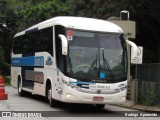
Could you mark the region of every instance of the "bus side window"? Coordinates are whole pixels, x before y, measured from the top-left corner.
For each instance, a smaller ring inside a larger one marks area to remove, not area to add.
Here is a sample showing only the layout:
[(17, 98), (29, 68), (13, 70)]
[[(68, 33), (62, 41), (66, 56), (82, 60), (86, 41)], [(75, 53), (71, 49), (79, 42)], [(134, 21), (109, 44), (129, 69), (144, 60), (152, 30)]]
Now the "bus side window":
[(55, 28), (55, 36), (56, 50), (56, 59), (58, 68), (63, 72), (64, 72), (64, 56), (62, 54), (62, 47), (60, 38), (58, 36), (59, 34), (63, 34), (64, 36), (65, 32), (65, 28), (59, 25), (56, 25)]
[(19, 36), (14, 38), (13, 51), (14, 54), (21, 54), (23, 50), (23, 36)]
[(36, 42), (37, 50), (35, 51), (39, 52), (43, 52), (48, 51), (46, 52), (50, 53), (51, 56), (53, 56), (53, 28), (51, 27), (47, 28), (46, 28), (39, 31), (38, 32), (37, 37), (38, 35)]
[(13, 51), (13, 53), (17, 54), (30, 53), (42, 52), (46, 52), (50, 53), (51, 56), (53, 56), (53, 27), (48, 27), (50, 28), (44, 28), (44, 29), (25, 34), (14, 38)]

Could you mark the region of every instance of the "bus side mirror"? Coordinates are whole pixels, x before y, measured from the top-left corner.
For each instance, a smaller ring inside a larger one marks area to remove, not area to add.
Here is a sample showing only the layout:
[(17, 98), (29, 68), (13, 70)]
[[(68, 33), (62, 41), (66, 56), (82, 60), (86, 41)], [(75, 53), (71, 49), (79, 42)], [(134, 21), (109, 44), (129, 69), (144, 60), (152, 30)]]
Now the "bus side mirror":
[(57, 36), (61, 39), (62, 47), (62, 53), (63, 55), (67, 55), (68, 53), (68, 43), (67, 39), (64, 35), (60, 34)]
[[(131, 50), (131, 59), (135, 59), (136, 59), (137, 55), (137, 51), (138, 49), (135, 43), (132, 42), (128, 40), (126, 40), (127, 44), (128, 44), (132, 47)], [(131, 61), (132, 64), (132, 60)]]

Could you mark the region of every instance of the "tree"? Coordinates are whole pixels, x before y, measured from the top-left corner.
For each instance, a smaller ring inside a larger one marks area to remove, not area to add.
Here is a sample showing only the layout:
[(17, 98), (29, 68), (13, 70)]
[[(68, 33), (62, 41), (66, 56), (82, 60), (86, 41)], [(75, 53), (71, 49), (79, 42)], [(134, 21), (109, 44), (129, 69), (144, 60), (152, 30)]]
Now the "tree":
[(121, 10), (128, 10), (130, 13), (130, 19), (136, 21), (137, 26), (137, 32), (136, 41), (137, 45), (140, 45), (144, 47), (144, 62), (158, 62), (160, 61), (158, 57), (160, 54), (160, 33), (159, 35), (160, 27), (160, 0), (148, 1), (150, 0), (140, 0), (142, 1), (136, 0), (118, 0), (120, 1), (114, 0), (80, 0), (78, 1), (74, 0), (74, 15), (79, 16), (91, 17), (96, 18), (105, 19), (105, 21), (108, 17), (115, 16), (119, 16)]
[(3, 16), (6, 27), (3, 27), (3, 31), (0, 32), (0, 45), (3, 47), (4, 51), (4, 61), (10, 63), (10, 56), (12, 45), (13, 38), (16, 33), (21, 31), (33, 25), (50, 18), (55, 17), (53, 16), (64, 15), (69, 14), (69, 6), (71, 5), (67, 5), (71, 2), (68, 0), (46, 0), (48, 1), (42, 0), (8, 0), (6, 3), (6, 5), (2, 7), (0, 7), (0, 11), (1, 11), (5, 10), (3, 14), (0, 13), (1, 16)]
[(38, 23), (47, 19), (57, 16), (62, 15), (60, 16), (69, 14), (69, 5), (67, 5), (68, 1), (64, 0), (46, 0), (48, 1), (42, 0), (37, 1), (33, 0), (31, 0), (25, 1), (27, 0), (23, 0), (21, 1), (16, 1), (16, 6), (15, 11), (16, 9), (16, 13), (19, 17), (18, 21), (17, 22), (19, 26), (18, 25), (19, 30), (21, 30), (26, 29), (26, 28)]
[[(14, 34), (27, 28), (33, 25), (50, 18), (57, 16), (82, 16), (87, 17), (98, 18), (106, 20), (112, 16), (119, 16), (121, 10), (128, 10), (130, 13), (130, 19), (136, 21), (137, 25), (137, 33), (136, 44), (144, 46), (144, 62), (158, 62), (159, 49), (158, 48), (160, 43), (159, 41), (160, 37), (159, 33), (160, 29), (160, 0), (148, 1), (150, 0), (118, 0), (120, 1), (114, 0), (59, 0), (7, 0), (5, 5), (0, 4), (0, 16), (6, 23), (7, 28), (3, 29), (4, 32), (0, 32), (0, 45), (7, 50), (5, 50), (5, 60), (9, 62), (9, 58), (8, 54), (10, 55), (12, 39)], [(152, 57), (148, 55), (148, 52), (151, 53)], [(0, 0), (3, 4), (4, 1)], [(156, 44), (153, 44), (153, 40), (154, 42)]]

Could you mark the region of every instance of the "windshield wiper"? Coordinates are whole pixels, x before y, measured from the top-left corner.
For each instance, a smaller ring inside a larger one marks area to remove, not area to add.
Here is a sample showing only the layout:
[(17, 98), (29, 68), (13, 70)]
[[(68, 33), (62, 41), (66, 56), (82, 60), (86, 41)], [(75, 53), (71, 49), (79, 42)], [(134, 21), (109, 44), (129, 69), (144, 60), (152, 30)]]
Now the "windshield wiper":
[(106, 65), (107, 65), (108, 70), (110, 73), (113, 81), (114, 79), (115, 81), (115, 78), (111, 69), (108, 61), (104, 56), (104, 49), (102, 49), (103, 61), (103, 66), (104, 68), (100, 68), (100, 69), (105, 70), (105, 64)]
[(96, 58), (95, 59), (92, 63), (91, 66), (88, 71), (87, 74), (92, 70), (95, 64), (96, 64), (96, 69), (97, 67), (97, 55), (96, 53)]

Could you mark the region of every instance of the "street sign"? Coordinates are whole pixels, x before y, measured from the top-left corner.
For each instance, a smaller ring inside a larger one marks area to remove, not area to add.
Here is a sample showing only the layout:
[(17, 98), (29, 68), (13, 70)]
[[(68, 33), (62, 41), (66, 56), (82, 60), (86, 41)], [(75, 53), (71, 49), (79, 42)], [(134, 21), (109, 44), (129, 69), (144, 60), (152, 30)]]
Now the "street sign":
[(144, 47), (138, 46), (137, 55), (134, 59), (132, 55), (131, 56), (131, 63), (136, 64), (142, 64), (143, 56), (143, 48)]

